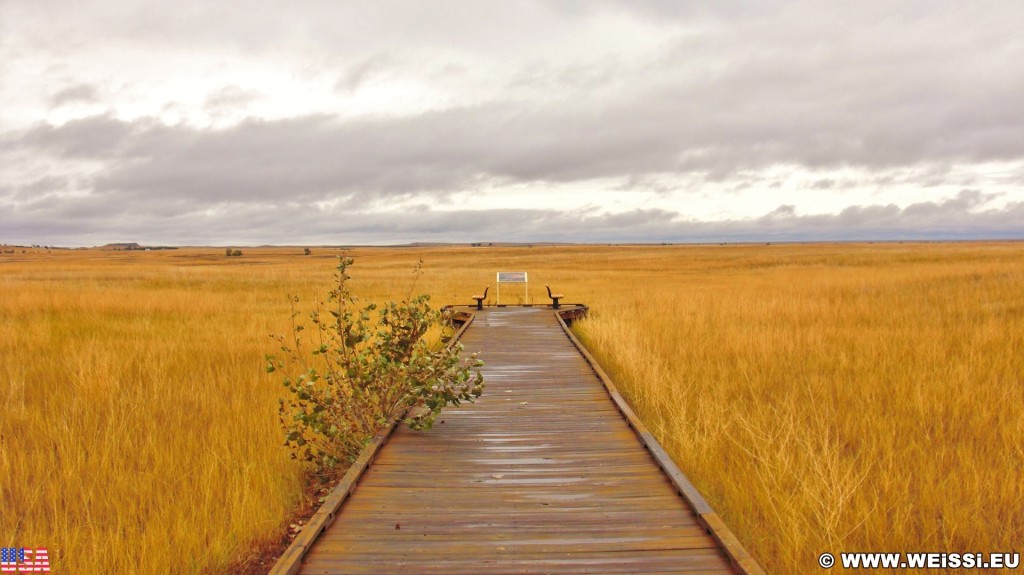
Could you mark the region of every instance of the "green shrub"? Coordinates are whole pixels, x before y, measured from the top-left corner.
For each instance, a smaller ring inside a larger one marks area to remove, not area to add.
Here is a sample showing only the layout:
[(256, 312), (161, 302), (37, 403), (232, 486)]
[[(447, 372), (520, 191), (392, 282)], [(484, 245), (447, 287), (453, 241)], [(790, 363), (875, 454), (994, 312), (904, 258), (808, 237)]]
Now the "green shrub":
[(298, 298), (291, 297), (292, 325), (290, 337), (277, 336), (283, 359), (267, 355), (267, 371), (288, 370), (294, 373), (282, 381), (291, 394), (280, 402), (279, 413), (286, 435), (285, 442), (292, 450), (292, 456), (312, 464), (316, 472), (330, 474), (342, 461), (353, 461), (371, 437), (394, 419), (402, 416), (413, 429), (429, 428), (443, 407), (473, 400), (483, 392), (483, 378), (477, 369), (481, 364), (474, 355), (465, 361), (459, 360), (460, 344), (445, 345), (446, 337), (433, 344), (424, 336), (434, 325), (450, 331), (449, 317), (429, 306), (429, 295), (407, 296), (403, 301), (358, 306), (348, 287), (351, 258), (340, 256), (334, 286), (315, 312), (310, 313), (310, 329), (299, 321)]

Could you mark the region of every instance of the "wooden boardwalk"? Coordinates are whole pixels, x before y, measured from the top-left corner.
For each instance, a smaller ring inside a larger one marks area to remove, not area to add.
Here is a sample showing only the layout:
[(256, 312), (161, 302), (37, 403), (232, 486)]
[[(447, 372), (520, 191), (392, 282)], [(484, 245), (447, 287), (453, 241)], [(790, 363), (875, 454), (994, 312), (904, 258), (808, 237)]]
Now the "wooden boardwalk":
[(612, 400), (601, 379), (565, 333), (550, 308), (490, 308), (479, 312), (461, 340), (467, 352), (480, 352), (486, 384), (485, 394), (474, 404), (444, 411), (432, 431), (414, 432), (401, 425), (387, 439), (338, 512), (336, 519), (311, 545), (298, 572), (305, 574), (413, 573), (417, 574), (496, 573), (707, 573), (762, 572), (728, 533), (717, 533), (700, 512), (718, 520), (694, 490), (689, 502), (680, 493), (680, 477), (685, 489), (692, 489), (681, 474), (675, 479), (657, 461), (659, 447), (645, 449), (643, 431), (634, 428)]

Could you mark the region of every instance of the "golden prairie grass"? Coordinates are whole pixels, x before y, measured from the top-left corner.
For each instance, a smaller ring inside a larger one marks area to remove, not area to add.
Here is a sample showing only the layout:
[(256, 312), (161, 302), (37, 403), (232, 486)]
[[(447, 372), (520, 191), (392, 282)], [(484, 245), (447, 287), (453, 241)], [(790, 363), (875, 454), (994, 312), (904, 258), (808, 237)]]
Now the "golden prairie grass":
[[(770, 573), (815, 573), (817, 554), (825, 550), (986, 551), (1013, 549), (1024, 534), (1024, 412), (1024, 289), (1024, 244), (976, 244), (355, 249), (354, 290), (366, 299), (391, 299), (405, 295), (416, 259), (427, 261), (416, 290), (431, 293), (435, 304), (463, 302), (493, 281), (493, 271), (531, 271), (531, 300), (540, 303), (543, 282), (592, 307), (592, 317), (576, 328), (643, 418), (704, 495)], [(156, 252), (39, 251), (0, 258), (0, 506), (0, 546), (48, 546), (59, 573), (216, 573), (255, 545), (275, 538), (301, 494), (301, 469), (286, 457), (276, 413), (280, 384), (262, 371), (264, 353), (275, 351), (268, 334), (287, 332), (289, 293), (310, 301), (328, 289), (336, 250), (245, 249), (241, 258), (225, 258), (221, 249)], [(520, 292), (508, 288), (502, 302), (515, 303)]]
[(579, 330), (624, 389), (630, 402), (737, 535), (772, 573), (817, 573), (817, 554), (827, 551), (921, 551), (980, 552), (1014, 550), (1024, 534), (1024, 377), (1024, 253), (1019, 246), (924, 245), (869, 247), (787, 247), (740, 250), (677, 270), (675, 277), (649, 278), (638, 293), (605, 302)]
[(301, 477), (277, 448), (281, 438), (273, 426), (275, 393), (258, 373), (257, 357), (267, 349), (265, 333), (279, 323), (279, 303), (260, 290), (276, 280), (235, 276), (226, 269), (147, 258), (140, 254), (53, 254), (18, 262), (2, 262), (3, 322), (0, 326), (0, 401), (5, 407), (0, 433), (3, 437), (0, 476), (3, 510), (0, 529), (6, 545), (49, 546), (55, 573), (186, 573), (223, 565), (262, 533), (274, 531), (295, 502)]

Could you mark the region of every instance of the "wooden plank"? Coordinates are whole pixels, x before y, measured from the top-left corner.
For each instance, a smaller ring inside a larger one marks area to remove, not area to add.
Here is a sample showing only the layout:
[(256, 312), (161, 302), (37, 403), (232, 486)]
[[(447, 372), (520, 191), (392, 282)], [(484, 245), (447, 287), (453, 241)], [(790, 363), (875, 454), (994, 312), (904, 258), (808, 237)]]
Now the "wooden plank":
[[(390, 538), (405, 537), (425, 541), (449, 541), (452, 534), (457, 533), (466, 540), (487, 541), (495, 541), (515, 539), (527, 539), (554, 532), (559, 534), (561, 525), (556, 523), (526, 526), (521, 527), (511, 522), (491, 524), (469, 533), (460, 527), (451, 527), (443, 525), (423, 524), (416, 526), (408, 524), (397, 530), (390, 527), (379, 531), (365, 528), (357, 531), (333, 531), (321, 535), (321, 540), (328, 541), (384, 540)], [(630, 535), (648, 537), (700, 537), (705, 533), (703, 527), (698, 525), (680, 526), (667, 526), (651, 524), (635, 531)], [(619, 534), (621, 527), (600, 522), (593, 523), (581, 523), (574, 526), (573, 532), (574, 536), (597, 536), (603, 534)]]

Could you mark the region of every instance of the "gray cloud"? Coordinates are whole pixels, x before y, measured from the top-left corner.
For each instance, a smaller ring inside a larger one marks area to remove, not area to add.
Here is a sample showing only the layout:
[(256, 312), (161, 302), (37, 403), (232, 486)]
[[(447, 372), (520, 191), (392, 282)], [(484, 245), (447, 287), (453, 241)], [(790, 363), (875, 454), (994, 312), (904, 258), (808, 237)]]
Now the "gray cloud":
[[(608, 10), (640, 14), (668, 27), (686, 25), (696, 28), (642, 62), (618, 60), (530, 62), (513, 83), (558, 96), (552, 102), (496, 102), (450, 115), (376, 125), (390, 137), (413, 139), (441, 119), (457, 132), (474, 130), (492, 147), (508, 142), (513, 154), (494, 176), (557, 179), (664, 171), (712, 170), (723, 173), (777, 163), (794, 163), (820, 169), (844, 165), (895, 166), (921, 162), (1006, 160), (1024, 157), (1024, 113), (1016, 102), (1024, 91), (1024, 70), (1008, 63), (1024, 60), (1016, 23), (1024, 21), (1024, 7), (1006, 3), (910, 2), (861, 2), (855, 3), (777, 2), (755, 7), (744, 3), (606, 2), (584, 10), (578, 2), (570, 11), (558, 2), (505, 7), (500, 16), (472, 2), (444, 4), (449, 9), (432, 11), (382, 3), (373, 9), (326, 7), (328, 14), (290, 14), (283, 29), (304, 34), (327, 49), (349, 50), (368, 41), (340, 72), (339, 86), (353, 90), (403, 49), (440, 44), (460, 50), (477, 50), (476, 33), (466, 34), (466, 21), (491, 36), (490, 50), (513, 49), (567, 21), (582, 20)], [(281, 16), (269, 1), (248, 10), (194, 4), (170, 10), (157, 3), (143, 7), (133, 27), (114, 27), (134, 42), (144, 34), (190, 43), (209, 28), (210, 41), (251, 42)], [(85, 23), (97, 25), (119, 14), (112, 4), (104, 10), (91, 9)], [(520, 149), (528, 145), (545, 150), (546, 163)], [(454, 148), (473, 135), (456, 133)], [(460, 13), (456, 20), (441, 16)]]
[(354, 91), (375, 76), (384, 73), (393, 62), (390, 57), (380, 54), (374, 54), (367, 57), (363, 58), (349, 66), (342, 72), (341, 76), (336, 84), (336, 88), (340, 90)]
[[(274, 233), (266, 215), (312, 214), (311, 239), (358, 232), (370, 237), (459, 237), (492, 230), (503, 238), (679, 240), (768, 237), (810, 238), (934, 236), (974, 237), (1012, 234), (1007, 218), (1021, 215), (1019, 202), (1003, 210), (985, 210), (986, 194), (975, 190), (944, 201), (870, 205), (864, 200), (836, 214), (800, 215), (807, 208), (780, 197), (780, 207), (759, 219), (728, 222), (691, 222), (670, 211), (642, 210), (607, 216), (532, 210), (476, 212), (455, 231), (446, 214), (429, 208), (411, 215), (371, 213), (387, 201), (415, 199), (436, 207), (451, 194), (493, 184), (561, 184), (611, 178), (624, 182), (623, 188), (675, 193), (679, 178), (735, 183), (736, 191), (779, 186), (747, 174), (783, 164), (825, 173), (806, 188), (832, 194), (855, 186), (979, 187), (954, 169), (961, 164), (1024, 160), (1024, 109), (1017, 102), (1024, 91), (1024, 45), (1018, 39), (1024, 4), (991, 1), (817, 2), (809, 0), (672, 2), (668, 0), (487, 4), (471, 1), (433, 3), (327, 3), (305, 12), (275, 1), (143, 3), (126, 20), (121, 2), (42, 0), (23, 4), (4, 3), (0, 29), (5, 54), (67, 52), (100, 43), (126, 50), (209, 51), (288, 59), (295, 74), (322, 75), (341, 92), (357, 92), (375, 78), (432, 69), (436, 84), (457, 95), (463, 86), (482, 95), (417, 115), (358, 117), (299, 109), (283, 120), (248, 119), (219, 129), (102, 115), (0, 133), (6, 180), (0, 186), (4, 239), (43, 233), (48, 218), (90, 237), (94, 230), (159, 234), (164, 242), (226, 237), (203, 231), (215, 225), (220, 234)], [(100, 103), (99, 78), (68, 85), (64, 70), (56, 72), (44, 100), (53, 108), (75, 102)], [(241, 116), (260, 94), (225, 82), (201, 103), (215, 117)], [(631, 54), (617, 47), (648, 28), (661, 42)], [(827, 172), (849, 166), (869, 174), (862, 182)], [(317, 211), (320, 201), (339, 201), (348, 212)], [(1024, 176), (1018, 173), (1005, 180), (1019, 195)]]
[(706, 228), (733, 238), (773, 237), (782, 240), (809, 240), (938, 239), (1024, 238), (1024, 231), (1018, 224), (1024, 217), (1024, 202), (1014, 202), (1002, 208), (983, 209), (984, 205), (995, 197), (975, 190), (964, 190), (955, 196), (942, 201), (918, 202), (901, 209), (893, 204), (850, 206), (835, 214), (797, 215), (794, 206), (783, 206), (761, 218), (747, 222), (740, 221), (712, 223)]
[[(1024, 158), (1024, 138), (986, 143), (989, 148), (1003, 146), (998, 154), (982, 155), (974, 143), (985, 141), (983, 126), (959, 135), (948, 133), (936, 141), (907, 141), (903, 150), (884, 157), (860, 144), (845, 150), (841, 141), (827, 151), (813, 143), (814, 135), (787, 130), (783, 122), (759, 139), (757, 121), (745, 122), (711, 110), (698, 119), (677, 110), (682, 105), (659, 99), (635, 108), (578, 105), (574, 110), (500, 102), (473, 108), (451, 109), (409, 117), (341, 121), (325, 115), (270, 121), (250, 120), (224, 130), (205, 130), (181, 125), (172, 127), (150, 120), (127, 122), (104, 116), (76, 120), (59, 127), (39, 126), (17, 137), (5, 137), (7, 145), (68, 159), (95, 159), (109, 162), (109, 168), (95, 180), (101, 191), (130, 195), (169, 194), (196, 199), (268, 198), (283, 195), (299, 198), (322, 198), (355, 191), (369, 198), (408, 193), (445, 193), (473, 188), (483, 181), (566, 182), (605, 177), (643, 179), (644, 175), (662, 173), (710, 173), (712, 179), (723, 179), (738, 172), (783, 163), (814, 167), (858, 165), (881, 169), (932, 162), (983, 161)], [(917, 180), (919, 185), (934, 185), (945, 180), (933, 171)], [(828, 190), (839, 183), (826, 177), (811, 187)], [(842, 142), (856, 140), (856, 131), (845, 130)], [(963, 141), (960, 149), (945, 139)]]
[(0, 218), (6, 234), (34, 239), (44, 225), (50, 230), (44, 243), (82, 245), (107, 243), (112, 238), (155, 244), (213, 245), (279, 243), (362, 244), (424, 241), (601, 242), (712, 242), (965, 239), (1024, 239), (1024, 201), (998, 208), (984, 209), (991, 196), (966, 189), (955, 196), (941, 201), (916, 203), (902, 209), (890, 204), (851, 206), (836, 214), (799, 214), (793, 205), (784, 205), (759, 218), (716, 221), (693, 221), (666, 210), (642, 209), (607, 216), (590, 209), (563, 211), (555, 209), (512, 209), (439, 211), (424, 205), (387, 212), (364, 212), (347, 208), (325, 210), (303, 202), (228, 202), (201, 208), (179, 200), (158, 200), (144, 210), (114, 205), (100, 197), (81, 197), (56, 204), (42, 201), (17, 211), (0, 205)]
[(214, 114), (221, 114), (239, 109), (244, 110), (247, 105), (259, 99), (260, 95), (256, 92), (251, 90), (246, 90), (237, 86), (228, 86), (208, 95), (203, 107), (207, 111)]
[(72, 121), (58, 127), (46, 124), (38, 126), (17, 137), (9, 134), (0, 134), (0, 140), (6, 148), (17, 148), (65, 159), (98, 159), (113, 160), (118, 159), (124, 152), (124, 147), (132, 134), (153, 126), (152, 122), (137, 124), (119, 121), (108, 116), (94, 116)]
[(53, 94), (50, 99), (50, 104), (55, 107), (75, 102), (90, 103), (98, 101), (98, 92), (96, 87), (90, 84), (79, 83), (62, 89)]

